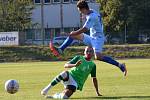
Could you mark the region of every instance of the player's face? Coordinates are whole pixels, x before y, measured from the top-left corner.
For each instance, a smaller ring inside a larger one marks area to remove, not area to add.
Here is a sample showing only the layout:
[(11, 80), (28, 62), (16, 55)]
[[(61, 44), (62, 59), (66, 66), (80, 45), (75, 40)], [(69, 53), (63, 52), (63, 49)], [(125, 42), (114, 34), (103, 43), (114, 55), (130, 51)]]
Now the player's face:
[(80, 9), (78, 7), (78, 11), (83, 14), (86, 15), (87, 15), (87, 9), (84, 8)]
[(84, 52), (86, 57), (89, 59), (91, 59), (93, 55), (93, 49), (89, 47), (88, 46), (85, 50), (85, 52)]

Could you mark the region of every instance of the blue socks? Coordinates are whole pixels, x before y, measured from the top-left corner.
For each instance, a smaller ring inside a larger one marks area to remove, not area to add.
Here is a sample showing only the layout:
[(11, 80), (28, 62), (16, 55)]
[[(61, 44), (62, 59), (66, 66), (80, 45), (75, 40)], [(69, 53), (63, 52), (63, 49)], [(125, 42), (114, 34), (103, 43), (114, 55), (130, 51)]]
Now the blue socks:
[(68, 47), (73, 41), (73, 38), (72, 38), (68, 36), (67, 38), (59, 48), (63, 51), (64, 51), (64, 49)]
[(120, 67), (118, 62), (113, 59), (112, 58), (107, 56), (103, 56), (103, 59), (102, 57), (101, 61), (114, 65), (118, 67)]

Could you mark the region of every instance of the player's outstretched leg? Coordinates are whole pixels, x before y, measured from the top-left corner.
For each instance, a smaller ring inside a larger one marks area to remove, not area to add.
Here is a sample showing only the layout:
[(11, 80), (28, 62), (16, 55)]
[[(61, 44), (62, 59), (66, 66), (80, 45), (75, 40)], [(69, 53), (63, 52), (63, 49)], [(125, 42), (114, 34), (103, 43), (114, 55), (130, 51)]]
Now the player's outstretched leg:
[(54, 99), (69, 99), (69, 97), (63, 93), (55, 93), (53, 96), (49, 95), (48, 95), (44, 98), (51, 99), (49, 98)]
[(67, 38), (59, 48), (57, 48), (54, 46), (53, 45), (52, 41), (50, 41), (50, 45), (49, 45), (52, 52), (55, 56), (60, 56), (63, 52), (65, 49), (66, 48), (72, 43), (73, 39), (72, 37), (68, 36)]
[(42, 95), (46, 95), (50, 89), (61, 81), (64, 80), (62, 81), (67, 81), (68, 79), (68, 73), (69, 72), (65, 71), (61, 73), (53, 79), (51, 83), (46, 86), (41, 92)]
[(117, 66), (124, 74), (125, 77), (127, 74), (127, 69), (125, 64), (124, 63), (122, 64), (118, 62), (112, 58), (108, 56), (103, 56), (99, 53), (98, 52), (95, 58), (98, 60), (111, 64)]
[(122, 64), (118, 62), (110, 57), (106, 56), (102, 56), (104, 57), (100, 60), (102, 61), (116, 66), (124, 73), (124, 77), (125, 76), (127, 75), (127, 71), (126, 66), (124, 63)]
[(72, 96), (75, 91), (76, 90), (70, 89), (63, 89), (65, 90), (61, 93), (56, 93), (52, 96), (49, 95), (45, 97), (47, 98), (60, 99), (68, 99)]
[(119, 65), (121, 66), (119, 67), (120, 69), (124, 74), (125, 77), (127, 74), (127, 69), (125, 63), (123, 63)]

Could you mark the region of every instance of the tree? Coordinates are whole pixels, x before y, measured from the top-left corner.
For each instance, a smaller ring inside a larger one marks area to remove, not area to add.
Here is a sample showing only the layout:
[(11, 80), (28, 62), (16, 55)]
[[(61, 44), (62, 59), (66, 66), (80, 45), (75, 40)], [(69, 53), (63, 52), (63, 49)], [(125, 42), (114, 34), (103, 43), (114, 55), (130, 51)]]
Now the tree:
[(104, 24), (106, 32), (123, 32), (125, 28), (126, 25), (127, 27), (127, 29), (131, 38), (137, 39), (139, 38), (135, 38), (138, 36), (139, 29), (140, 30), (150, 29), (150, 10), (150, 1), (148, 0), (98, 0), (101, 6), (101, 10), (103, 17)]
[(101, 11), (103, 15), (104, 25), (107, 27), (105, 27), (108, 31), (110, 30), (112, 31), (122, 30), (122, 28), (124, 25), (125, 24), (131, 24), (132, 28), (132, 29), (137, 28), (146, 29), (150, 28), (150, 16), (149, 18), (150, 12), (149, 13), (150, 7), (150, 1), (148, 0), (98, 0), (101, 6)]
[(31, 13), (32, 15), (31, 10), (32, 12), (33, 8), (32, 0), (2, 0), (0, 3), (0, 27), (1, 31), (16, 31), (20, 30), (21, 31), (25, 29), (27, 27), (31, 25)]
[(118, 15), (119, 9), (121, 5), (121, 4), (120, 0), (98, 0), (98, 1), (100, 4), (100, 6), (103, 17), (104, 26), (107, 31), (118, 30), (120, 24), (122, 24), (118, 19)]

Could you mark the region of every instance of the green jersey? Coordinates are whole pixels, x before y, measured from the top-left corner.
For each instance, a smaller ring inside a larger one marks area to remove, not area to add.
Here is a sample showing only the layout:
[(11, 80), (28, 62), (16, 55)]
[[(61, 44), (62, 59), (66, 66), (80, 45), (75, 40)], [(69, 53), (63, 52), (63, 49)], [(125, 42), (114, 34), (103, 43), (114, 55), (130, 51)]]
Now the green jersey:
[(75, 57), (68, 63), (73, 64), (74, 64), (78, 61), (81, 60), (82, 63), (78, 66), (76, 66), (70, 69), (69, 72), (71, 75), (75, 80), (77, 82), (78, 88), (76, 89), (81, 90), (82, 90), (84, 84), (87, 79), (88, 75), (91, 74), (91, 77), (96, 77), (96, 67), (95, 63), (91, 61), (87, 61), (83, 56), (77, 56)]

